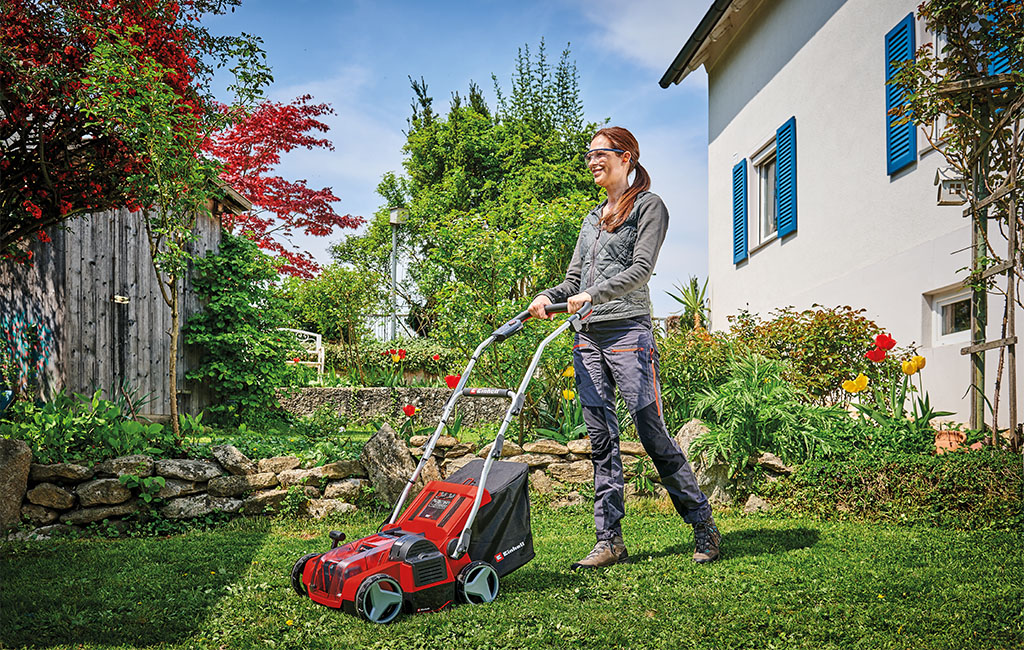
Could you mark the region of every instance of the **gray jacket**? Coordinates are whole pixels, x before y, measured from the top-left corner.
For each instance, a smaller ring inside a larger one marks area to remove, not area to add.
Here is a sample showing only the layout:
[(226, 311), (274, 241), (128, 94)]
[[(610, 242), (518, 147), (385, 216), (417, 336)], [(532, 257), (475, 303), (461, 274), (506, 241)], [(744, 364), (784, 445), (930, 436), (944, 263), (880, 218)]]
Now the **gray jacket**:
[(599, 219), (607, 201), (601, 202), (584, 218), (575, 250), (564, 280), (561, 284), (541, 292), (553, 302), (563, 302), (573, 295), (586, 291), (593, 297), (594, 310), (587, 323), (627, 318), (651, 314), (651, 303), (647, 284), (651, 276), (668, 227), (668, 212), (659, 195), (642, 191), (636, 198), (632, 211), (624, 223), (611, 233), (599, 229)]

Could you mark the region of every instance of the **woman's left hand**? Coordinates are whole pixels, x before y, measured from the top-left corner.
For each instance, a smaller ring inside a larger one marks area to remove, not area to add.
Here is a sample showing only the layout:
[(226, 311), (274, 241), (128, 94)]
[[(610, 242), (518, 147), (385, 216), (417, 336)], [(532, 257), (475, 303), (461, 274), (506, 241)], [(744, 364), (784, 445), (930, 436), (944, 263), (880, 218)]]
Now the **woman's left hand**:
[(582, 308), (585, 303), (594, 301), (588, 292), (582, 292), (578, 294), (570, 297), (567, 299), (568, 311), (569, 314), (574, 314)]

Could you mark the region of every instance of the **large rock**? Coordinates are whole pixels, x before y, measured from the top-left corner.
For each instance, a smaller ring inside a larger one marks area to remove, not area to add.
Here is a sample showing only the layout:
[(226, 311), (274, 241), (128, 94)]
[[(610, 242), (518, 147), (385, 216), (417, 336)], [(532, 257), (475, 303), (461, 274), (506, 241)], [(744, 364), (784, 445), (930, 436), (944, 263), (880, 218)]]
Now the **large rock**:
[(30, 470), (30, 478), (35, 482), (77, 483), (92, 478), (94, 471), (90, 468), (75, 464), (68, 463), (46, 464), (38, 464), (32, 463)]
[(329, 483), (326, 487), (324, 493), (324, 497), (330, 499), (340, 499), (347, 502), (354, 502), (360, 499), (363, 493), (363, 487), (370, 485), (368, 480), (360, 478), (347, 478), (342, 480)]
[(58, 486), (51, 483), (41, 483), (32, 489), (27, 491), (25, 495), (26, 499), (31, 503), (36, 505), (59, 510), (66, 510), (71, 508), (74, 504), (74, 495), (70, 492)]
[[(502, 447), (502, 452), (501, 457), (517, 456), (523, 454), (523, 448), (516, 443), (509, 440), (504, 440)], [(485, 458), (490, 452), (493, 446), (493, 442), (480, 449), (476, 454), (480, 458)]]
[(549, 494), (554, 490), (554, 486), (549, 476), (541, 469), (530, 471), (530, 483), (532, 488), (539, 494)]
[(278, 511), (288, 494), (287, 490), (281, 489), (275, 489), (273, 490), (259, 491), (248, 497), (243, 502), (244, 513), (251, 515), (255, 515)]
[(716, 505), (731, 505), (734, 501), (741, 488), (737, 481), (730, 479), (728, 475), (728, 465), (708, 458), (706, 454), (690, 455), (690, 446), (696, 438), (706, 433), (709, 429), (699, 420), (693, 419), (681, 427), (674, 439), (690, 461), (696, 476), (699, 487), (712, 503)]
[(463, 456), (455, 458), (447, 458), (444, 460), (441, 468), (443, 476), (447, 477), (470, 462), (478, 458), (474, 455), (470, 453)]
[(550, 454), (522, 454), (515, 457), (513, 461), (527, 464), (530, 468), (543, 467), (548, 466), (552, 464), (561, 462), (563, 458)]
[(567, 443), (567, 447), (571, 453), (582, 455), (590, 455), (592, 452), (591, 442), (589, 438), (584, 438), (582, 439), (572, 440)]
[(445, 454), (447, 458), (455, 458), (467, 455), (472, 455), (475, 451), (475, 445), (468, 443), (459, 443), (451, 447), (446, 450)]
[(331, 515), (345, 515), (356, 511), (358, 509), (354, 505), (337, 500), (324, 498), (325, 499), (314, 499), (307, 502), (303, 509), (306, 514), (315, 519), (322, 519)]
[(123, 485), (118, 479), (110, 478), (98, 479), (80, 484), (75, 491), (82, 507), (88, 507), (100, 505), (114, 505), (122, 503), (131, 498), (131, 490)]
[(166, 479), (164, 487), (157, 493), (157, 497), (163, 499), (168, 499), (196, 494), (204, 490), (206, 484), (193, 481), (188, 481), (177, 479)]
[(620, 453), (633, 456), (646, 456), (647, 453), (642, 444), (636, 441), (620, 441)]
[(216, 497), (222, 497), (235, 496), (250, 491), (275, 487), (278, 483), (278, 478), (276, 474), (268, 472), (212, 478), (208, 483), (207, 488), (209, 494)]
[(140, 508), (137, 500), (132, 500), (127, 502), (115, 505), (86, 508), (69, 512), (60, 515), (60, 519), (63, 523), (81, 525), (115, 517), (121, 517), (139, 512)]
[(37, 527), (51, 524), (57, 521), (59, 514), (57, 511), (43, 506), (32, 504), (27, 504), (21, 507), (22, 518), (30, 522)]
[(243, 475), (254, 474), (258, 472), (257, 464), (247, 457), (233, 445), (216, 445), (211, 448), (214, 457), (222, 467), (228, 471), (231, 475)]
[(278, 473), (277, 478), (282, 488), (286, 489), (294, 485), (308, 485), (319, 486), (322, 477), (319, 472), (309, 469), (291, 469)]
[[(384, 503), (390, 505), (396, 503), (409, 479), (415, 470), (417, 463), (405, 444), (388, 424), (384, 424), (366, 443), (360, 456), (360, 461), (365, 468), (377, 494)], [(436, 465), (431, 458), (411, 492), (414, 496), (429, 480), (437, 480), (441, 478)]]
[(0, 439), (0, 534), (8, 529), (17, 527), (20, 521), (22, 502), (26, 492), (32, 457), (31, 449), (24, 441), (11, 439)]
[(366, 477), (366, 471), (362, 465), (357, 460), (345, 459), (343, 460), (327, 464), (318, 468), (320, 477), (332, 480), (342, 479), (356, 477), (362, 478)]
[(523, 451), (530, 453), (562, 455), (568, 454), (569, 450), (567, 446), (553, 440), (544, 439), (524, 444)]
[(80, 531), (81, 527), (62, 524), (45, 525), (32, 531), (22, 531), (10, 536), (9, 539), (13, 541), (47, 541), (57, 537), (67, 536), (74, 532)]
[(762, 498), (756, 495), (751, 494), (744, 505), (743, 510), (744, 514), (752, 514), (770, 509), (770, 504)]
[(97, 464), (93, 468), (96, 476), (101, 478), (118, 477), (122, 475), (134, 475), (142, 478), (151, 476), (154, 468), (154, 460), (151, 456), (136, 454), (107, 460)]
[(547, 470), (553, 479), (565, 483), (570, 483), (579, 484), (593, 482), (594, 468), (591, 461), (577, 461), (572, 463), (557, 463), (548, 466)]
[(289, 456), (279, 456), (270, 458), (260, 459), (257, 464), (258, 473), (272, 472), (278, 474), (284, 471), (300, 467), (301, 461), (297, 457)]
[(236, 512), (242, 508), (243, 500), (209, 496), (205, 494), (173, 499), (168, 501), (166, 505), (160, 509), (161, 514), (168, 519), (188, 519), (207, 515), (217, 511), (221, 511), (231, 513)]
[(793, 474), (796, 469), (792, 466), (788, 465), (775, 455), (768, 452), (763, 452), (756, 460), (756, 464), (766, 470), (775, 474), (788, 476)]
[(204, 482), (223, 474), (223, 470), (219, 464), (208, 461), (192, 459), (163, 459), (155, 462), (155, 473), (166, 478), (174, 478), (189, 481)]

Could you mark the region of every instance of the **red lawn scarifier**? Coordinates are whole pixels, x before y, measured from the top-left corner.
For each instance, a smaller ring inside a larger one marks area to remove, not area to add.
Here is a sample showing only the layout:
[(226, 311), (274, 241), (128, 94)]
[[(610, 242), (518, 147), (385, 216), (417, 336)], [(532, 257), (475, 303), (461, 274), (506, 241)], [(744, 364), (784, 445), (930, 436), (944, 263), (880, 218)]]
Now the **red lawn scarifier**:
[[(402, 612), (439, 611), (454, 602), (477, 604), (492, 602), (498, 595), (500, 579), (534, 558), (528, 495), (528, 465), (499, 461), (505, 432), (513, 418), (521, 412), (527, 387), (548, 343), (590, 312), (589, 304), (565, 321), (540, 343), (517, 390), (493, 388), (468, 388), (464, 385), (483, 350), (493, 342), (500, 342), (522, 329), (530, 314), (525, 311), (506, 323), (478, 346), (444, 408), (440, 422), (424, 449), (424, 454), (397, 503), (391, 517), (376, 534), (343, 545), (345, 534), (332, 530), (330, 551), (305, 555), (295, 563), (290, 576), (295, 592), (325, 606), (340, 609), (374, 623), (390, 623)], [(430, 481), (405, 511), (401, 512), (411, 488), (427, 463), (457, 401), (459, 397), (503, 397), (512, 399), (487, 459), (472, 461), (442, 481)], [(548, 313), (566, 312), (566, 303), (547, 306)]]

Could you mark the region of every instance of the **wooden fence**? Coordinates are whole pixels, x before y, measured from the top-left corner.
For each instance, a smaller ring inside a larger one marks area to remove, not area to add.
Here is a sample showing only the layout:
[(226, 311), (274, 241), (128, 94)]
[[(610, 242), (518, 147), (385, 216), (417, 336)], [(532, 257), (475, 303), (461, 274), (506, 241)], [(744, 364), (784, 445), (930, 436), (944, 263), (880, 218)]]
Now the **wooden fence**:
[[(147, 395), (149, 400), (139, 411), (156, 415), (169, 415), (169, 384), (170, 310), (162, 298), (151, 258), (142, 215), (124, 210), (91, 215), (71, 221), (65, 229), (53, 229), (51, 243), (33, 242), (31, 267), (0, 259), (0, 345), (6, 344), (20, 370), (22, 387), (31, 380), (38, 385), (42, 398), (50, 398), (60, 390), (88, 395), (100, 388), (109, 399), (112, 391)], [(185, 344), (183, 335), (179, 340), (177, 379), (180, 412), (196, 413), (209, 404), (209, 394), (203, 385), (185, 378), (199, 364), (199, 351)], [(191, 252), (199, 257), (219, 247), (221, 229), (219, 216), (203, 216), (199, 221)], [(181, 287), (182, 309), (181, 326), (201, 308), (187, 277)], [(216, 201), (214, 214), (240, 207)]]

